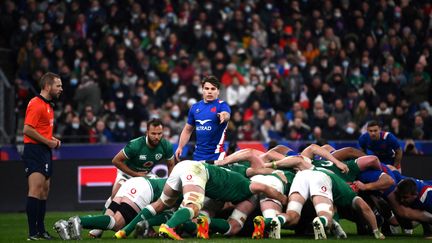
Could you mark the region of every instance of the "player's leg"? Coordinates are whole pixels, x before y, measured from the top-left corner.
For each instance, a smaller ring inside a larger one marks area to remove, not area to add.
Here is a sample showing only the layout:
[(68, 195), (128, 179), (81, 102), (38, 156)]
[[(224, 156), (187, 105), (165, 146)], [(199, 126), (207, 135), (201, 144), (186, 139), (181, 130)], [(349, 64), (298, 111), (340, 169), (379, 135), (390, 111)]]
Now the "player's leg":
[(327, 197), (318, 195), (314, 195), (316, 196), (312, 196), (312, 202), (314, 206), (317, 216), (313, 221), (313, 226), (315, 237), (315, 239), (325, 239), (327, 238), (326, 233), (325, 231), (332, 226), (333, 210), (333, 204), (331, 200)]
[[(106, 201), (104, 205), (104, 208), (102, 214), (107, 215), (114, 215), (115, 212), (108, 212), (113, 199), (121, 187), (124, 182), (128, 180), (127, 179), (126, 175), (121, 171), (117, 169), (117, 174), (115, 182), (112, 188), (112, 192), (111, 194)], [(98, 238), (102, 237), (103, 231), (104, 230), (97, 229), (93, 229), (89, 231), (89, 236), (92, 238)]]
[(251, 238), (259, 239), (264, 236), (264, 231), (269, 231), (269, 238), (276, 238), (276, 239), (280, 238), (280, 229), (281, 225), (280, 225), (279, 221), (272, 223), (272, 219), (274, 218), (282, 212), (282, 206), (280, 202), (276, 202), (272, 200), (265, 199), (260, 201), (260, 206), (263, 216), (259, 216), (255, 217), (254, 222), (254, 231)]
[(352, 206), (354, 210), (355, 210), (362, 215), (365, 220), (366, 220), (373, 231), (374, 237), (377, 239), (385, 239), (385, 236), (379, 231), (377, 223), (376, 218), (372, 210), (366, 202), (361, 198), (357, 196), (353, 199)]
[(254, 211), (258, 203), (257, 197), (256, 196), (252, 196), (252, 197), (248, 199), (237, 204), (233, 212), (230, 217), (229, 216), (228, 222), (230, 226), (230, 230), (224, 234), (229, 235), (236, 235), (243, 227), (248, 215)]
[(38, 238), (38, 232), (37, 223), (39, 220), (38, 215), (39, 217), (39, 210), (40, 202), (44, 194), (44, 189), (46, 185), (46, 179), (43, 174), (38, 172), (33, 172), (28, 177), (28, 192), (26, 206), (26, 210), (28, 222), (29, 232), (29, 238)]

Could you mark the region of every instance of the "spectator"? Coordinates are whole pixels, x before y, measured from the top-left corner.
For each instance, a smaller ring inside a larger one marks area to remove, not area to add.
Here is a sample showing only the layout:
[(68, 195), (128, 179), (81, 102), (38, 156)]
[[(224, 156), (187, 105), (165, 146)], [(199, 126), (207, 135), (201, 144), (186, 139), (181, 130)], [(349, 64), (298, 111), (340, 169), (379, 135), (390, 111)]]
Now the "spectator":
[(221, 79), (221, 83), (226, 87), (228, 87), (233, 84), (234, 77), (235, 78), (236, 78), (241, 86), (244, 82), (244, 78), (237, 70), (237, 66), (233, 63), (229, 63), (231, 64), (227, 65), (226, 71), (224, 72)]
[(126, 122), (123, 118), (119, 118), (116, 123), (113, 130), (112, 129), (113, 137), (115, 142), (125, 142), (129, 141), (132, 137), (132, 133), (130, 129), (129, 127), (128, 129)]
[(111, 132), (107, 127), (106, 129), (105, 122), (102, 120), (98, 120), (96, 123), (96, 127), (94, 128), (93, 137), (96, 138), (95, 141), (96, 139), (95, 143), (99, 143), (104, 144), (112, 142), (114, 142), (113, 136)]
[(336, 99), (334, 103), (334, 108), (332, 112), (332, 117), (333, 115), (336, 119), (337, 123), (340, 127), (344, 129), (349, 121), (351, 121), (351, 113), (347, 110), (345, 108), (342, 99)]
[(89, 134), (87, 130), (81, 125), (79, 116), (75, 115), (73, 117), (70, 125), (66, 127), (63, 133), (63, 139), (64, 143), (88, 143), (89, 141)]
[[(135, 126), (143, 119), (148, 119), (150, 111), (157, 107), (162, 112), (171, 112), (165, 105), (169, 97), (182, 108), (190, 98), (199, 99), (199, 82), (203, 76), (214, 75), (225, 83), (223, 76), (233, 69), (241, 85), (248, 80), (255, 89), (244, 102), (238, 100), (237, 106), (244, 109), (250, 108), (255, 101), (259, 101), (261, 118), (254, 121), (259, 127), (265, 119), (274, 120), (276, 113), (267, 111), (289, 111), (291, 104), (299, 103), (311, 114), (308, 102), (319, 96), (325, 101), (327, 112), (334, 109), (335, 98), (342, 98), (345, 110), (352, 111), (355, 122), (360, 126), (367, 120), (368, 113), (376, 111), (380, 101), (385, 101), (392, 110), (389, 116), (396, 116), (405, 124), (407, 117), (412, 119), (420, 104), (430, 100), (430, 57), (428, 47), (431, 38), (426, 31), (429, 15), (425, 12), (429, 5), (428, 1), (418, 1), (405, 6), (406, 2), (353, 4), (346, 0), (339, 3), (324, 2), (322, 9), (314, 9), (313, 1), (303, 2), (293, 1), (285, 11), (278, 2), (268, 3), (262, 0), (251, 3), (231, 2), (227, 5), (205, 3), (206, 8), (187, 2), (171, 5), (164, 2), (151, 7), (134, 1), (108, 3), (98, 0), (86, 2), (74, 1), (70, 3), (55, 1), (51, 2), (30, 0), (27, 4), (17, 4), (12, 1), (6, 1), (0, 18), (2, 34), (0, 43), (11, 46), (17, 62), (16, 76), (22, 81), (15, 83), (16, 89), (22, 91), (24, 87), (36, 86), (36, 82), (46, 70), (59, 72), (64, 83), (65, 93), (61, 98), (62, 104), (74, 104), (73, 98), (82, 96), (83, 79), (87, 77), (99, 86), (100, 96), (92, 95), (83, 100), (79, 98), (77, 110), (81, 112), (90, 102), (96, 115), (101, 113), (97, 105), (114, 102), (117, 110), (107, 121), (107, 126), (113, 125), (117, 115), (125, 116), (128, 126), (131, 118), (128, 114), (136, 111)], [(24, 95), (18, 95), (16, 104), (26, 103)], [(148, 75), (153, 70), (159, 80), (151, 81)], [(135, 103), (132, 111), (127, 109), (130, 97)], [(365, 101), (369, 112), (364, 112), (363, 104), (356, 99)], [(356, 110), (362, 110), (359, 119), (355, 119)], [(360, 89), (356, 98), (354, 92), (346, 92), (355, 89)], [(233, 79), (228, 77), (227, 88), (231, 85)], [(352, 16), (343, 15), (348, 9)], [(59, 124), (59, 133), (65, 125)], [(187, 115), (183, 112), (180, 119)], [(87, 99), (95, 98), (88, 103)]]
[(343, 133), (343, 130), (338, 126), (336, 118), (333, 116), (329, 116), (327, 120), (327, 125), (323, 130), (323, 138), (327, 140), (336, 140), (340, 139)]
[(403, 139), (407, 137), (407, 132), (405, 126), (401, 126), (401, 123), (399, 119), (397, 118), (392, 118), (389, 131), (397, 137), (401, 139)]
[(410, 139), (408, 139), (405, 141), (404, 154), (411, 155), (421, 155), (422, 153), (416, 147), (414, 140)]
[(86, 106), (84, 111), (84, 116), (81, 120), (81, 123), (84, 128), (88, 131), (90, 131), (95, 128), (96, 122), (97, 122), (97, 118), (95, 115), (91, 106)]

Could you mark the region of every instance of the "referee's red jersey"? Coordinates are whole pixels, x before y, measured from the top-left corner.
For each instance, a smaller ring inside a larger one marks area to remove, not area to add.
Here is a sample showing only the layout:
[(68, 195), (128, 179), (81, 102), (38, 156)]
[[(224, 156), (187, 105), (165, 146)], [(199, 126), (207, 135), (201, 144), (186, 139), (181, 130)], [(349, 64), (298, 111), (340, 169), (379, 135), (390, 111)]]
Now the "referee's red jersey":
[[(25, 119), (24, 124), (32, 127), (39, 133), (46, 138), (50, 140), (52, 139), (54, 122), (54, 111), (51, 105), (48, 100), (39, 95), (31, 99), (27, 107)], [(24, 136), (24, 143), (31, 143), (36, 144), (40, 142), (38, 142), (25, 135)]]

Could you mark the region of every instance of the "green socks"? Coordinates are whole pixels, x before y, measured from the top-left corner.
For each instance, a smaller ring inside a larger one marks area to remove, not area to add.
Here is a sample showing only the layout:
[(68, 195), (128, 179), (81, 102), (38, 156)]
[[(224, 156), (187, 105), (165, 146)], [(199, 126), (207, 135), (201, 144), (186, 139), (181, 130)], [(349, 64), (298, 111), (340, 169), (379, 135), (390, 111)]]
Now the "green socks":
[(211, 232), (216, 233), (226, 234), (230, 230), (230, 226), (227, 220), (218, 218), (211, 218), (209, 228)]
[(127, 233), (125, 234), (128, 235), (135, 229), (136, 224), (144, 219), (149, 219), (155, 215), (149, 210), (150, 209), (145, 208), (141, 210), (141, 211), (131, 222), (122, 229), (123, 230)]
[(166, 222), (167, 226), (171, 228), (174, 228), (187, 221), (193, 218), (194, 215), (192, 215), (191, 209), (185, 207), (177, 210), (174, 214), (171, 219)]
[(94, 229), (94, 228), (98, 229), (102, 229), (104, 230), (113, 228), (115, 224), (113, 217), (111, 217), (107, 215), (97, 215), (95, 216), (86, 216), (80, 217), (82, 227), (86, 229)]

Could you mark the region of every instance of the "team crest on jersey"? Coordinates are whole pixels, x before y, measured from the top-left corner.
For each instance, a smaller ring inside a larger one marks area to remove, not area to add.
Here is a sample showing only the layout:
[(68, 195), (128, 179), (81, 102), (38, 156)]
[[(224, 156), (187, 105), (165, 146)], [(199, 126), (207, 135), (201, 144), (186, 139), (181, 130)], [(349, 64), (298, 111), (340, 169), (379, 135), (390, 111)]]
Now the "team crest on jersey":
[(216, 111), (216, 107), (212, 107), (210, 111), (213, 113), (217, 112)]
[(155, 159), (158, 160), (160, 160), (162, 158), (162, 154), (158, 153), (155, 155)]
[(198, 112), (200, 111), (198, 107), (196, 110), (196, 113), (200, 113)]
[(146, 155), (140, 155), (139, 158), (139, 160), (146, 160), (147, 159)]

